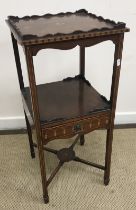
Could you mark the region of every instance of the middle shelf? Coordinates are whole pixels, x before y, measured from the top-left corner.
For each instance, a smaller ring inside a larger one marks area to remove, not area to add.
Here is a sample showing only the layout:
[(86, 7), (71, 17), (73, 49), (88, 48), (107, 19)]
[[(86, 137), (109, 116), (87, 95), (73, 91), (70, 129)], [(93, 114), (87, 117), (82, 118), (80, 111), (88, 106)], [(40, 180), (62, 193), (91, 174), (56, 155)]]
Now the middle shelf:
[[(45, 84), (37, 85), (38, 103), (39, 104), (40, 120), (41, 124), (45, 124), (68, 120), (76, 118), (79, 118), (89, 116), (96, 113), (110, 111), (110, 102), (108, 101), (95, 90), (87, 80), (83, 77), (79, 75), (77, 77), (64, 79), (63, 81), (49, 83)], [(30, 91), (29, 87), (26, 87), (22, 92), (25, 102), (32, 117), (32, 111), (31, 102)]]

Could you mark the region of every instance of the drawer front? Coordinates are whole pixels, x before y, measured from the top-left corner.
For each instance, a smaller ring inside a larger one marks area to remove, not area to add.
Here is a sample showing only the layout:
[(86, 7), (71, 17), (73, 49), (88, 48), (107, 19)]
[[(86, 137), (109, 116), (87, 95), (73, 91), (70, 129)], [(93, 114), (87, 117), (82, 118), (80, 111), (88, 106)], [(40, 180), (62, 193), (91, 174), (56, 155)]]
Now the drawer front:
[(109, 116), (104, 116), (100, 117), (93, 117), (81, 120), (79, 120), (63, 124), (63, 125), (54, 126), (46, 128), (45, 128), (41, 131), (43, 131), (44, 140), (47, 142), (54, 139), (68, 138), (73, 136), (77, 134), (85, 134), (89, 133), (89, 132), (99, 128), (108, 128), (109, 124)]

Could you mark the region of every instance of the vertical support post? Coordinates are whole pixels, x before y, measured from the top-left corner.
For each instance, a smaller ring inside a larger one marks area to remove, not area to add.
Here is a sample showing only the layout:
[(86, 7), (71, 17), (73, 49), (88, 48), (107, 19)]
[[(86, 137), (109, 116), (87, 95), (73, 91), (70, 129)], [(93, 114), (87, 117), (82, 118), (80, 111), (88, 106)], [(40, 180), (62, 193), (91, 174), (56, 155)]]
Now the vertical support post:
[(14, 53), (15, 60), (17, 71), (18, 77), (20, 88), (21, 91), (24, 87), (23, 77), (22, 72), (20, 60), (19, 52), (17, 42), (12, 33), (11, 34), (12, 42)]
[[(85, 75), (85, 47), (84, 46), (80, 46), (80, 75), (84, 77)], [(80, 145), (84, 145), (85, 140), (84, 135), (81, 135), (80, 140)]]
[(41, 174), (42, 182), (43, 192), (43, 196), (45, 203), (48, 203), (49, 201), (48, 193), (47, 188), (46, 169), (45, 168), (44, 151), (43, 145), (42, 134), (40, 122), (40, 116), (38, 102), (37, 90), (35, 77), (33, 61), (31, 49), (30, 47), (26, 47), (25, 50), (26, 60), (28, 73), (30, 88), (31, 98), (32, 102), (32, 106), (34, 117), (34, 123), (36, 131), (37, 139), (37, 143), (39, 158)]
[[(17, 70), (18, 78), (19, 82), (20, 90), (23, 90), (24, 88), (24, 83), (23, 78), (21, 65), (19, 53), (18, 47), (16, 39), (15, 39), (13, 34), (11, 33), (12, 42), (14, 53), (15, 61)], [(34, 158), (35, 156), (33, 144), (32, 135), (31, 127), (26, 114), (25, 111), (24, 111), (26, 123), (27, 129), (28, 134), (29, 142), (31, 157)]]
[(80, 47), (80, 75), (85, 76), (85, 47), (81, 46)]
[(29, 140), (30, 149), (31, 157), (34, 158), (35, 158), (35, 153), (33, 144), (32, 135), (31, 127), (26, 114), (24, 111), (26, 123), (27, 127), (27, 129)]
[(117, 38), (115, 42), (115, 50), (114, 57), (113, 72), (112, 79), (111, 94), (110, 98), (111, 106), (111, 111), (110, 126), (108, 130), (107, 131), (106, 147), (105, 162), (105, 167), (104, 180), (104, 184), (107, 185), (108, 185), (110, 178), (110, 171), (111, 159), (112, 147), (113, 133), (114, 123), (115, 113), (117, 97), (118, 91), (119, 81), (121, 65), (122, 53), (123, 48), (123, 44), (124, 34), (120, 34), (116, 36), (118, 37)]

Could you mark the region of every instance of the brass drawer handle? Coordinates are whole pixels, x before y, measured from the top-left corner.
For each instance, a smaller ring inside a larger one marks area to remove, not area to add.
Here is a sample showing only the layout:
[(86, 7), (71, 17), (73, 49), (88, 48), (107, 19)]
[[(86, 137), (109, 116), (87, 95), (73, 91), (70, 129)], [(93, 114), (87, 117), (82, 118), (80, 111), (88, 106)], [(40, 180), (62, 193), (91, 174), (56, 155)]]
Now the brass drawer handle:
[(80, 124), (77, 124), (73, 126), (74, 133), (75, 131), (76, 133), (82, 131), (82, 128)]

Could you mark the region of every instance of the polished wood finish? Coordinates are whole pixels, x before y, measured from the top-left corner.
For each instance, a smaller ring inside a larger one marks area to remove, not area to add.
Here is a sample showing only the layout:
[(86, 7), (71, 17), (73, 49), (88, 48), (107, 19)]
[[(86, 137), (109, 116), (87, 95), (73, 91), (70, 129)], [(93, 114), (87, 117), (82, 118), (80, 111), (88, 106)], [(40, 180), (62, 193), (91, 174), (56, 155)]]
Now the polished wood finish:
[(25, 112), (23, 113), (25, 113), (25, 117), (27, 129), (29, 141), (30, 149), (31, 157), (34, 158), (35, 158), (35, 153), (33, 144), (32, 133), (31, 127), (29, 121)]
[[(80, 75), (83, 77), (85, 77), (85, 47), (81, 46), (80, 47), (80, 59), (79, 57), (80, 65)], [(85, 141), (84, 135), (81, 135), (80, 140), (80, 145), (84, 145)]]
[(110, 123), (110, 127), (107, 131), (106, 149), (105, 162), (105, 167), (104, 180), (104, 184), (107, 185), (108, 185), (110, 177), (110, 173), (111, 157), (112, 147), (113, 133), (114, 123), (115, 113), (117, 97), (119, 81), (121, 65), (122, 55), (123, 46), (124, 34), (121, 34), (118, 38), (117, 42), (115, 46), (114, 60), (113, 69), (112, 83), (111, 90), (111, 94), (110, 98), (111, 104), (111, 112)]
[(117, 23), (108, 19), (104, 19), (104, 18), (100, 16), (96, 16), (95, 14), (89, 13), (85, 10), (83, 9), (77, 11), (73, 13), (69, 12), (65, 13), (61, 13), (54, 15), (50, 14), (46, 14), (42, 16), (35, 15), (33, 16), (27, 16), (20, 18), (16, 16), (9, 16), (7, 22), (19, 43), (27, 45), (48, 43), (53, 42), (58, 42), (66, 40), (69, 40), (82, 39), (96, 36), (105, 35), (115, 34), (127, 31), (129, 30), (125, 27), (125, 23), (119, 22)]
[(30, 48), (29, 47), (25, 47), (25, 51), (27, 67), (29, 80), (31, 96), (32, 103), (32, 107), (34, 116), (34, 123), (36, 131), (37, 138), (37, 142), (39, 158), (41, 173), (42, 182), (43, 190), (43, 197), (46, 204), (47, 202), (48, 204), (49, 200), (47, 189), (47, 184), (46, 175), (45, 164), (44, 155), (43, 146), (42, 137), (43, 139), (42, 132), (40, 122), (40, 116), (38, 102), (37, 90), (35, 78), (34, 68), (33, 64), (33, 60)]
[[(124, 32), (129, 31), (123, 23), (111, 21), (87, 12), (86, 10), (80, 10), (74, 13), (61, 13), (54, 15), (48, 14), (41, 16), (27, 16), (22, 18), (11, 16), (6, 21), (10, 27), (18, 76), (25, 114), (30, 146), (31, 156), (34, 157), (34, 147), (38, 147), (39, 160), (41, 173), (43, 192), (43, 196), (45, 203), (49, 202), (48, 192), (47, 187), (63, 164), (69, 161), (76, 161), (104, 170), (104, 184), (107, 185), (109, 183), (113, 133), (116, 104), (119, 80), (121, 64), (123, 43)], [(35, 73), (34, 71), (33, 58), (40, 50), (49, 48), (56, 49), (66, 50), (74, 48), (74, 47), (79, 46), (80, 50), (79, 75), (74, 78), (67, 78), (62, 81), (46, 84), (36, 85)], [(112, 41), (115, 46), (114, 60), (112, 81), (110, 101), (108, 101), (105, 97), (100, 95), (85, 78), (85, 48), (86, 48), (108, 40)], [(96, 129), (100, 129), (101, 128), (107, 129), (106, 151), (105, 158), (105, 166), (90, 162), (77, 157), (73, 149), (79, 138), (81, 143), (79, 144), (84, 145), (84, 135)], [(59, 151), (45, 147), (45, 146), (49, 141), (62, 138), (62, 140), (76, 135), (78, 136), (69, 148), (64, 148)], [(46, 167), (44, 157), (44, 149), (47, 152), (51, 152), (57, 156), (59, 160), (59, 164), (48, 179), (46, 177)], [(22, 44), (25, 53), (30, 87), (24, 87), (22, 72), (17, 43)], [(32, 131), (36, 131), (37, 143), (33, 143), (32, 135)]]
[[(38, 104), (39, 106), (40, 120), (41, 124), (45, 124), (48, 123), (65, 121), (73, 118), (82, 117), (89, 115), (93, 113), (98, 113), (103, 111), (110, 110), (110, 102), (105, 99), (87, 82), (79, 76), (78, 77), (65, 79), (62, 81), (45, 84), (39, 85), (37, 85)], [(27, 104), (27, 106), (32, 116), (32, 111), (30, 93), (30, 88), (26, 87), (22, 92), (22, 93)], [(61, 108), (61, 113), (60, 111)]]
[[(4, 130), (0, 130), (0, 135), (10, 135), (13, 134), (11, 135), (22, 134), (26, 134), (27, 133), (27, 129), (25, 128), (21, 128), (23, 129), (12, 129), (6, 130), (8, 129)], [(136, 128), (136, 124), (134, 123), (130, 123), (128, 124), (115, 124), (114, 126), (114, 130), (117, 129), (131, 129)], [(98, 130), (104, 130), (102, 129), (104, 128), (100, 129)]]
[(72, 137), (76, 135), (77, 134), (86, 134), (96, 129), (103, 128), (107, 128), (109, 127), (109, 123), (110, 113), (105, 113), (107, 114), (98, 114), (90, 117), (77, 119), (71, 120), (70, 122), (64, 123), (60, 125), (46, 126), (46, 127), (42, 129), (43, 134), (44, 138), (44, 142), (45, 144), (50, 141), (54, 139), (63, 139)]
[(19, 52), (17, 42), (12, 33), (11, 34), (12, 41), (13, 47), (13, 48), (15, 59), (17, 71), (18, 77), (20, 88), (21, 91), (24, 87), (24, 84), (22, 72), (20, 60)]

